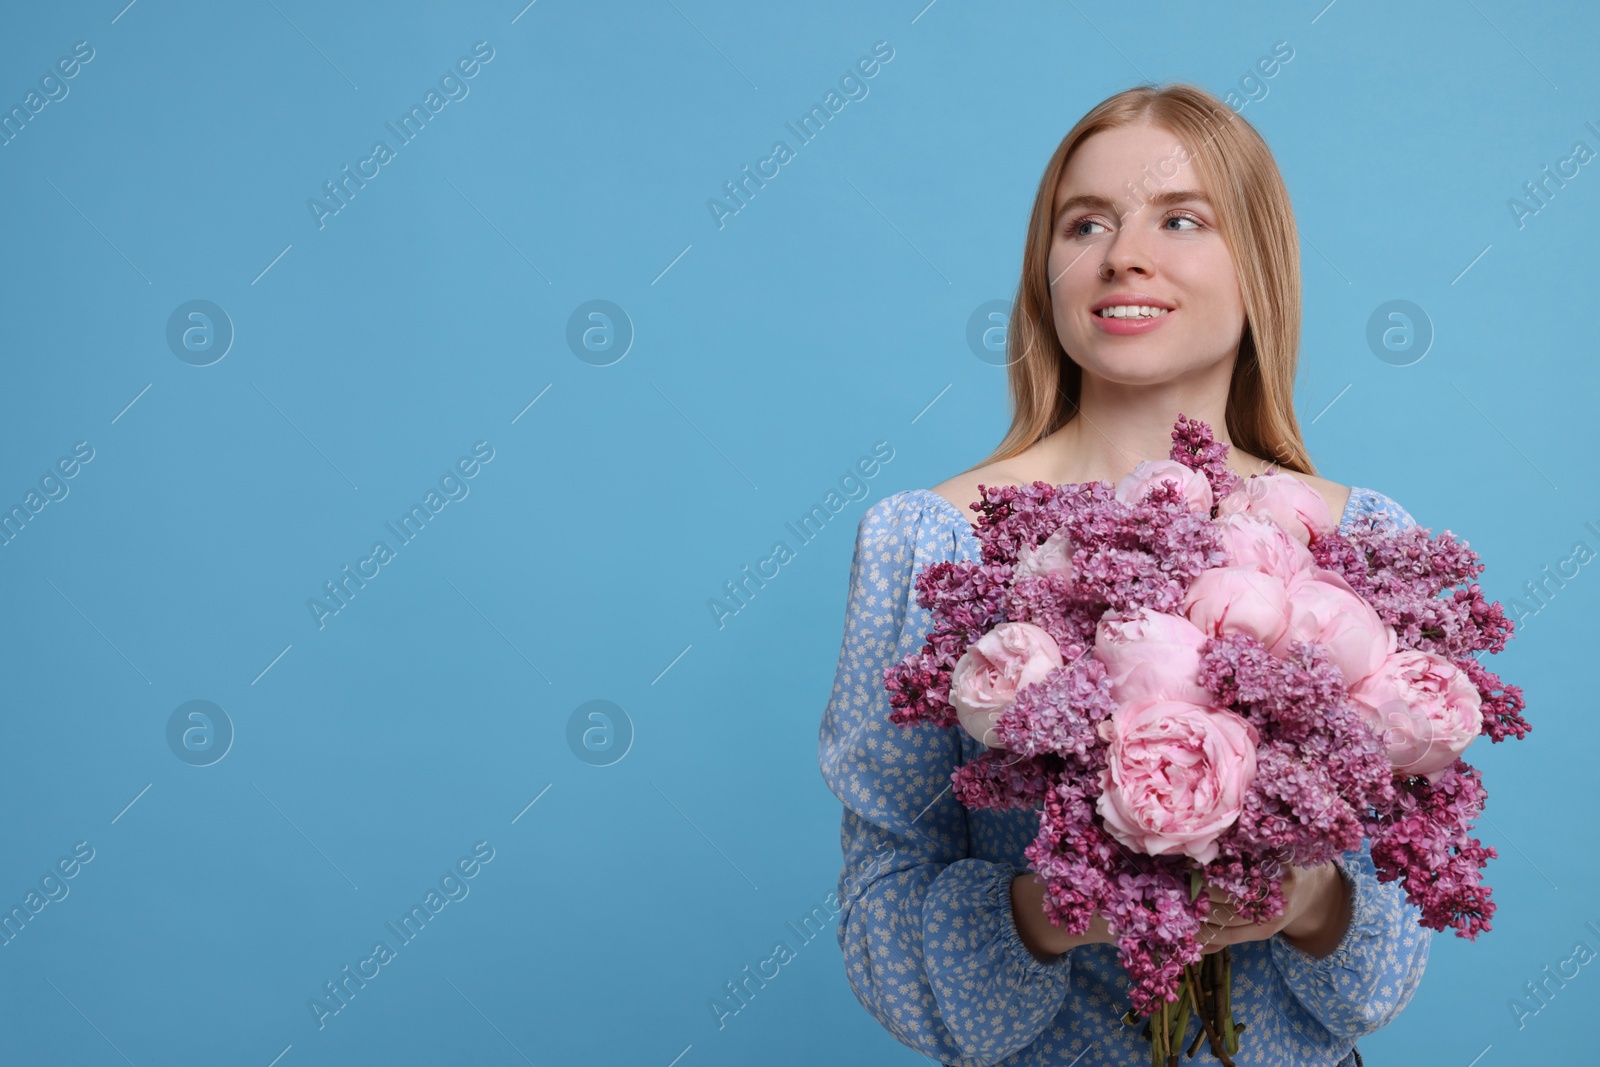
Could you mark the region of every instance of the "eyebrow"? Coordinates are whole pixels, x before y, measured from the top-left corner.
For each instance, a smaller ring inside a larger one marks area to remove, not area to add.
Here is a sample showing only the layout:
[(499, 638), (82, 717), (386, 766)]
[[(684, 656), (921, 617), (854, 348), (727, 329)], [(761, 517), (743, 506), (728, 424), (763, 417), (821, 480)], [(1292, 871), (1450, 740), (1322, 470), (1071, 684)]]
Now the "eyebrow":
[[(1161, 207), (1179, 203), (1196, 203), (1212, 207), (1210, 199), (1202, 192), (1198, 190), (1179, 189), (1158, 191), (1146, 198), (1146, 202)], [(1057, 207), (1056, 212), (1058, 216), (1081, 208), (1089, 208), (1111, 212), (1116, 211), (1113, 203), (1107, 198), (1093, 194), (1079, 194), (1068, 198)]]

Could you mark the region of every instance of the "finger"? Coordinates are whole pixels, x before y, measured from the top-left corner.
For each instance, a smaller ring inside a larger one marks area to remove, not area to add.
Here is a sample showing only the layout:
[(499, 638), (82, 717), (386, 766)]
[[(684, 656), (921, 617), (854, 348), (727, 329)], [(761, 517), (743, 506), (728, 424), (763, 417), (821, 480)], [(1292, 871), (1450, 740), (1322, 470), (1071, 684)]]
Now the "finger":
[(1251, 940), (1261, 940), (1264, 935), (1258, 924), (1240, 924), (1232, 926), (1224, 926), (1210, 925), (1209, 929), (1203, 929), (1199, 939), (1206, 953), (1217, 951), (1224, 947)]
[(1243, 924), (1249, 921), (1241, 917), (1236, 906), (1230, 903), (1214, 903), (1202, 921), (1207, 922), (1220, 926), (1231, 926)]
[(1230, 944), (1228, 929), (1212, 924), (1203, 924), (1196, 941), (1201, 945), (1202, 953), (1207, 954), (1217, 951), (1226, 945)]
[[(1254, 921), (1254, 923), (1261, 923), (1272, 920), (1278, 912), (1282, 912), (1283, 909), (1279, 909), (1275, 912), (1262, 912), (1262, 901), (1253, 901), (1247, 911), (1245, 905), (1241, 905), (1231, 913), (1239, 921)], [(1253, 915), (1257, 918), (1245, 918), (1245, 915)]]

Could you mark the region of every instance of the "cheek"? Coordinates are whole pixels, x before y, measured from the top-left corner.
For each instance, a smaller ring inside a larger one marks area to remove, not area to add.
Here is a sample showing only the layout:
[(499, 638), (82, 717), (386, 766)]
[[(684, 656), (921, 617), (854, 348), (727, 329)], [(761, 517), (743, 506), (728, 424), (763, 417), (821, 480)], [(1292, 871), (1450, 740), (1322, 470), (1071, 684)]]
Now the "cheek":
[(1053, 280), (1050, 286), (1050, 291), (1055, 320), (1058, 325), (1075, 324), (1073, 328), (1081, 328), (1077, 311), (1088, 304), (1095, 282), (1092, 267), (1084, 267), (1091, 257), (1086, 255), (1074, 262), (1079, 252), (1068, 255), (1052, 254), (1048, 264), (1049, 278)]
[(1053, 326), (1057, 341), (1070, 358), (1081, 363), (1087, 357), (1091, 357), (1096, 342), (1093, 329), (1069, 310), (1070, 305), (1064, 303), (1057, 299), (1053, 311)]
[(1075, 270), (1068, 267), (1071, 259), (1057, 254), (1052, 254), (1047, 263), (1047, 276), (1050, 281), (1049, 287), (1053, 302), (1058, 305), (1069, 304), (1075, 299), (1077, 292), (1081, 287), (1075, 276)]
[(1209, 317), (1219, 322), (1241, 318), (1243, 313), (1242, 295), (1232, 261), (1225, 255), (1212, 255), (1198, 258), (1174, 267), (1174, 273), (1181, 277), (1184, 288), (1199, 297)]
[(1186, 275), (1178, 283), (1180, 299), (1185, 311), (1181, 325), (1192, 338), (1222, 343), (1236, 334), (1243, 324), (1242, 304), (1232, 281), (1202, 274)]
[(1081, 295), (1100, 284), (1097, 275), (1099, 265), (1104, 257), (1103, 249), (1093, 244), (1083, 244), (1071, 245), (1058, 240), (1054, 242), (1047, 260), (1047, 269), (1052, 291), (1058, 293), (1068, 289)]

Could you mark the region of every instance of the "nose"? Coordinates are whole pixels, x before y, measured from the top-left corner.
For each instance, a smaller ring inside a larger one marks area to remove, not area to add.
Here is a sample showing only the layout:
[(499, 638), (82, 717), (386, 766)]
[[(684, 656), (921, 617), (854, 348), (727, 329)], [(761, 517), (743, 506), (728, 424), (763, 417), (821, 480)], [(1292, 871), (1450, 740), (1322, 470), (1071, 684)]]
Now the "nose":
[(1150, 238), (1143, 223), (1149, 205), (1143, 205), (1122, 219), (1117, 229), (1104, 248), (1101, 273), (1104, 277), (1106, 267), (1110, 267), (1111, 275), (1106, 280), (1120, 276), (1151, 276), (1153, 264), (1148, 243)]

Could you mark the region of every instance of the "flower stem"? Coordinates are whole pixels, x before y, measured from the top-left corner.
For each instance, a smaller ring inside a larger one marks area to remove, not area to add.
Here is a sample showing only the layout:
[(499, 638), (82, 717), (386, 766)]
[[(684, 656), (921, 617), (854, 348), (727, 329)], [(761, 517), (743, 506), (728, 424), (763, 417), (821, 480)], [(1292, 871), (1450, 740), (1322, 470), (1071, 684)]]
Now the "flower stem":
[(1225, 1053), (1225, 1043), (1220, 1028), (1220, 1020), (1218, 1014), (1218, 1000), (1216, 986), (1218, 975), (1215, 964), (1215, 953), (1203, 958), (1197, 969), (1199, 974), (1201, 987), (1205, 994), (1206, 1011), (1201, 1015), (1211, 1052), (1227, 1067), (1233, 1067), (1232, 1062)]
[(1174, 1027), (1169, 1045), (1168, 1067), (1179, 1067), (1179, 1049), (1186, 1031), (1194, 995), (1191, 984), (1186, 973), (1179, 987), (1179, 998), (1174, 1008)]
[(1219, 1017), (1225, 1041), (1225, 1051), (1230, 1055), (1237, 1054), (1240, 1046), (1239, 1034), (1243, 1029), (1243, 1025), (1236, 1025), (1232, 1017), (1231, 1006), (1231, 955), (1226, 945), (1218, 954), (1221, 958), (1221, 979), (1219, 985), (1220, 1008)]

